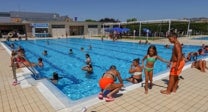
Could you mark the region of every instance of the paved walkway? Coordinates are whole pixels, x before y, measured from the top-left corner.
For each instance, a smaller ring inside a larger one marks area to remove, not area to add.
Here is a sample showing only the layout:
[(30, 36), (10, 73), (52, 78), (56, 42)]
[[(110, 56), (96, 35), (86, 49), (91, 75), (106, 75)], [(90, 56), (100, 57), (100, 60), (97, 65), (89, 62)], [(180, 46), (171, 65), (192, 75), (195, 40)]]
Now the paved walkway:
[[(150, 90), (149, 89), (149, 94), (145, 95), (144, 93), (144, 89), (138, 85), (137, 88), (123, 94), (119, 94), (122, 95), (114, 100), (116, 101), (106, 103), (105, 101), (101, 101), (101, 102), (91, 106), (87, 106), (87, 112), (128, 112), (126, 111), (133, 112), (145, 112), (143, 111), (152, 112), (195, 112), (208, 112), (208, 69), (206, 73), (202, 73), (198, 70), (190, 68), (182, 72), (182, 76), (186, 79), (180, 81), (179, 88), (176, 94), (166, 95), (160, 94), (160, 90), (166, 88), (168, 79), (167, 77), (160, 80), (154, 82), (155, 86)], [(28, 87), (26, 88), (22, 88), (18, 85), (13, 87), (11, 84), (13, 80), (12, 77), (12, 72), (9, 66), (10, 62), (8, 53), (4, 50), (2, 46), (0, 46), (0, 60), (1, 58), (0, 65), (0, 112), (54, 112), (55, 110), (45, 98), (38, 90), (35, 86)], [(192, 40), (183, 39), (185, 40), (181, 40), (190, 44), (195, 44)], [(81, 108), (72, 110), (72, 112), (80, 112)], [(195, 43), (201, 46), (201, 40)], [(161, 43), (161, 41), (155, 41), (155, 43)], [(163, 43), (167, 42), (167, 40), (162, 40)], [(18, 72), (22, 72), (19, 69)]]

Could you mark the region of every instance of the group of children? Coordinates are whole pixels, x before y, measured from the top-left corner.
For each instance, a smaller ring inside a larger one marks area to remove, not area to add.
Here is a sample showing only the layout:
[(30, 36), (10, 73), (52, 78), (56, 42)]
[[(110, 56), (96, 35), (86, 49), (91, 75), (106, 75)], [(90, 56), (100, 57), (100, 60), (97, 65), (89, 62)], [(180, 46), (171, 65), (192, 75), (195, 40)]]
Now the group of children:
[[(140, 59), (134, 59), (129, 70), (129, 72), (131, 75), (131, 77), (127, 78), (127, 81), (134, 83), (138, 83), (142, 82), (142, 72), (144, 68), (145, 78), (145, 94), (149, 93), (148, 92), (148, 86), (151, 90), (153, 83), (152, 84), (154, 64), (157, 59), (161, 61), (169, 64), (170, 62), (162, 58), (157, 54), (157, 50), (155, 46), (154, 45), (150, 45), (149, 49), (148, 47), (147, 53), (144, 57), (142, 61), (142, 66), (139, 65), (139, 63)], [(101, 79), (100, 79), (99, 83), (101, 90), (101, 91), (98, 96), (100, 98), (98, 99), (103, 99), (105, 96), (105, 99), (107, 102), (115, 100), (114, 99), (112, 95), (119, 91), (122, 87), (123, 86), (123, 82), (122, 80), (119, 72), (113, 64), (108, 71), (104, 73)], [(114, 83), (116, 78), (118, 78), (119, 79), (119, 83)], [(146, 59), (146, 63), (144, 67), (144, 62)]]
[[(129, 72), (131, 75), (131, 77), (127, 78), (127, 81), (134, 83), (137, 83), (142, 82), (142, 73), (144, 69), (145, 77), (145, 94), (148, 94), (148, 88), (150, 88), (151, 89), (153, 85), (152, 80), (153, 82), (153, 71), (156, 60), (159, 60), (163, 62), (167, 63), (167, 67), (170, 67), (170, 72), (169, 81), (168, 85), (167, 90), (161, 90), (160, 92), (163, 94), (169, 94), (172, 92), (176, 92), (176, 91), (178, 87), (179, 78), (184, 79), (182, 76), (179, 76), (182, 71), (183, 67), (184, 67), (186, 58), (183, 58), (182, 52), (182, 48), (183, 46), (177, 39), (177, 34), (173, 33), (171, 33), (168, 37), (169, 41), (174, 44), (170, 61), (168, 61), (162, 58), (157, 54), (157, 50), (155, 46), (154, 45), (150, 45), (147, 51), (147, 53), (142, 60), (142, 64), (140, 67), (139, 63), (140, 59), (134, 59), (129, 70)], [(112, 65), (109, 70), (105, 72), (99, 81), (99, 85), (101, 89), (101, 91), (98, 96), (99, 100), (105, 98), (106, 102), (114, 101), (114, 99), (113, 94), (117, 93), (123, 86), (123, 80), (122, 80), (119, 72), (114, 65)], [(200, 68), (201, 72), (205, 72), (204, 68), (208, 69), (206, 65), (206, 61), (204, 60), (199, 60), (192, 63), (192, 67)], [(204, 46), (202, 50), (206, 52), (207, 52), (208, 46)], [(203, 54), (201, 53), (202, 51), (200, 49), (197, 54)], [(118, 83), (116, 83), (116, 79), (120, 79)], [(145, 60), (146, 62), (145, 66), (144, 64)]]
[[(130, 69), (129, 72), (131, 75), (131, 77), (130, 77), (126, 80), (133, 83), (137, 83), (142, 82), (142, 72), (144, 68), (145, 78), (145, 94), (149, 93), (148, 92), (148, 88), (150, 88), (151, 90), (153, 83), (152, 85), (153, 74), (154, 64), (157, 59), (161, 61), (169, 64), (170, 62), (162, 58), (158, 55), (157, 54), (157, 50), (155, 46), (153, 45), (152, 45), (148, 48), (147, 53), (144, 57), (142, 61), (142, 66), (139, 65), (139, 61), (141, 60), (137, 59), (134, 59)], [(146, 64), (144, 67), (144, 62), (146, 59)]]

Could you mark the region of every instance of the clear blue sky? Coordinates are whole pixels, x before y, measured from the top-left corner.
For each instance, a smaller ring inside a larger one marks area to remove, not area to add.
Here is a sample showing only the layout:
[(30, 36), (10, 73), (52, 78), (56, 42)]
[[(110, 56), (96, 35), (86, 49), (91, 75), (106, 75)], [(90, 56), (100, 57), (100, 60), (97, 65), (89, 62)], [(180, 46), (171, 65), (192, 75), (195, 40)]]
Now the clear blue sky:
[(61, 15), (67, 15), (72, 18), (77, 17), (79, 21), (81, 20), (90, 19), (99, 20), (106, 17), (117, 19), (122, 20), (120, 21), (125, 21), (130, 18), (136, 18), (139, 20), (165, 19), (171, 18), (172, 19), (184, 18), (201, 17), (208, 17), (208, 0), (0, 0), (1, 4), (0, 5), (0, 12), (11, 11), (15, 11), (50, 12), (55, 12)]

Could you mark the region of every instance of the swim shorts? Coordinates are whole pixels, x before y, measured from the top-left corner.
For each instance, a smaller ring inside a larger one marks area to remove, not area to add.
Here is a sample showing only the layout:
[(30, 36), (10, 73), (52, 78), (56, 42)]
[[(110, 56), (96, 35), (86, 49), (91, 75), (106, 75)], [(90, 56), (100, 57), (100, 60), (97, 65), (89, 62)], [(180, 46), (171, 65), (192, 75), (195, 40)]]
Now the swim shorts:
[(175, 69), (177, 62), (173, 62), (172, 65), (171, 69), (170, 70), (170, 75), (177, 75), (177, 76), (181, 74), (179, 73), (181, 73), (183, 68), (185, 64), (185, 61), (183, 60), (181, 60), (179, 64), (178, 69), (176, 72)]
[(103, 96), (106, 97), (107, 97), (107, 95), (112, 91), (110, 90), (104, 90), (103, 92)]
[(100, 78), (99, 84), (101, 89), (105, 89), (107, 85), (114, 83), (114, 80), (110, 78), (102, 78), (101, 80)]

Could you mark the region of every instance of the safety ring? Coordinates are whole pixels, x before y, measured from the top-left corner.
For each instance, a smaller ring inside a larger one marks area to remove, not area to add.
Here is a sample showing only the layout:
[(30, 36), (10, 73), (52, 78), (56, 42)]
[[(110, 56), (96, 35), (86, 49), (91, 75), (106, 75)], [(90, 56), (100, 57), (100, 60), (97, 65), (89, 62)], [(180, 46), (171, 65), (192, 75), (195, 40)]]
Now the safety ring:
[(10, 37), (13, 37), (13, 33), (9, 32), (11, 33), (8, 33), (9, 38)]

